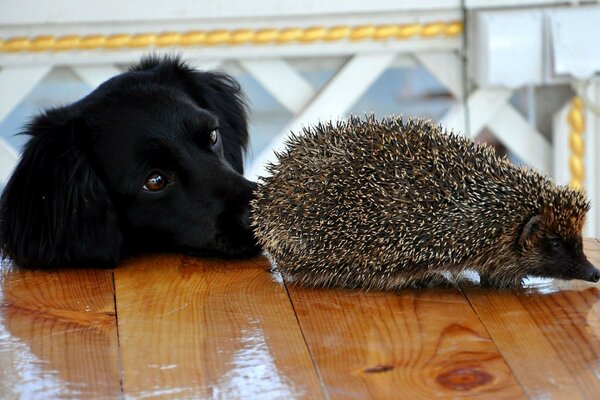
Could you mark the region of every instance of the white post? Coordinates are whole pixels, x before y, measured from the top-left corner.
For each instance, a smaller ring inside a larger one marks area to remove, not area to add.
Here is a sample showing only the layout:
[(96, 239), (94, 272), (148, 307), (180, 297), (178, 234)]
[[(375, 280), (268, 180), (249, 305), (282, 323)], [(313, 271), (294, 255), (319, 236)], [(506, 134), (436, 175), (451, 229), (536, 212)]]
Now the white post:
[[(600, 115), (596, 114), (588, 107), (586, 107), (586, 129), (584, 138), (586, 145), (585, 159), (586, 171), (585, 181), (586, 191), (592, 203), (592, 207), (588, 214), (588, 221), (585, 232), (587, 236), (596, 237), (600, 236), (600, 184), (598, 181), (600, 178)], [(600, 105), (600, 80), (594, 80), (588, 88), (587, 98), (597, 107)]]
[(568, 184), (570, 180), (569, 161), (569, 127), (567, 121), (567, 116), (570, 109), (570, 102), (566, 102), (564, 106), (554, 114), (553, 119), (552, 139), (553, 153), (553, 177), (556, 183), (562, 185)]

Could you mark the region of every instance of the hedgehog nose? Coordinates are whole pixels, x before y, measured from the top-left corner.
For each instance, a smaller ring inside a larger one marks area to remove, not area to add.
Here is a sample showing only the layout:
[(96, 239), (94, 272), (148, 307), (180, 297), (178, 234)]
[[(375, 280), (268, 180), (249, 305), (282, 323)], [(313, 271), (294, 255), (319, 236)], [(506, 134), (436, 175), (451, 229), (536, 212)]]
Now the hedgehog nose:
[(596, 270), (594, 271), (593, 271), (590, 277), (590, 281), (593, 282), (598, 282), (600, 279), (600, 271)]

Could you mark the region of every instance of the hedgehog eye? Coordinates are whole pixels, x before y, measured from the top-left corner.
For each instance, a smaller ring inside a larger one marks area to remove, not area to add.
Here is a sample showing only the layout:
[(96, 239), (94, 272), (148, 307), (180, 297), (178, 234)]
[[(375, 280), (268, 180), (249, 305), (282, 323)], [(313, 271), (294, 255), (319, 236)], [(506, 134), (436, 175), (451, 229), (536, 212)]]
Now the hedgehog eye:
[(557, 250), (561, 248), (562, 247), (562, 243), (560, 239), (551, 239), (550, 242), (551, 246), (553, 250)]

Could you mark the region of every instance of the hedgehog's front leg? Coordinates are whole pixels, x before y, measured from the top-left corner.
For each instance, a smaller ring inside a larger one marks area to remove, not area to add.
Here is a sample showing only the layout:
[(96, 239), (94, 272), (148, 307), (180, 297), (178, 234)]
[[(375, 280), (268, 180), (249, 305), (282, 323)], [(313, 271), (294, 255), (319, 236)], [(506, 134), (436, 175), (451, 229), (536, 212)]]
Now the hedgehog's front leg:
[(428, 273), (417, 275), (405, 280), (403, 287), (422, 289), (441, 287), (450, 287), (455, 286), (454, 282), (450, 280), (442, 274), (437, 272), (433, 273), (429, 272)]

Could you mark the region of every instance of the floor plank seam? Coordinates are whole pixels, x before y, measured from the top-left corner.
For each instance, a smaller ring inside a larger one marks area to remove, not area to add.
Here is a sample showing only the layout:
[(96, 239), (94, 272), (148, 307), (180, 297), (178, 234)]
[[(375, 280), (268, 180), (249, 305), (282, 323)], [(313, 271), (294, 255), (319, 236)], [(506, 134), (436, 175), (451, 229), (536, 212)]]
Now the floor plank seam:
[(125, 399), (124, 382), (124, 373), (121, 346), (119, 327), (118, 311), (117, 304), (117, 296), (116, 285), (115, 272), (114, 270), (111, 272), (113, 284), (113, 299), (115, 314), (115, 321), (117, 340), (117, 353), (119, 376), (119, 382), (121, 393), (121, 399)]
[(527, 392), (524, 385), (521, 381), (518, 376), (515, 372), (512, 365), (507, 359), (505, 355), (501, 350), (496, 343), (496, 341), (491, 332), (480, 316), (476, 309), (472, 303), (471, 300), (467, 294), (463, 289), (462, 285), (459, 285), (459, 289), (467, 301), (472, 310), (490, 339), (493, 343), (497, 351), (502, 357), (502, 358), (509, 369), (513, 377), (521, 389), (523, 394), (527, 398), (531, 398)]
[(296, 311), (295, 306), (289, 291), (288, 284), (282, 276), (282, 281), (284, 285), (288, 299), (292, 308), (296, 321), (306, 348), (309, 354), (313, 368), (317, 376), (324, 398), (328, 400), (330, 399), (328, 392), (327, 392), (324, 380), (317, 366), (315, 358), (309, 346)]

